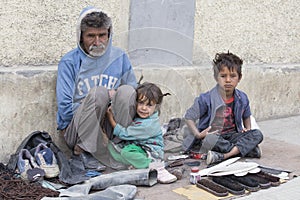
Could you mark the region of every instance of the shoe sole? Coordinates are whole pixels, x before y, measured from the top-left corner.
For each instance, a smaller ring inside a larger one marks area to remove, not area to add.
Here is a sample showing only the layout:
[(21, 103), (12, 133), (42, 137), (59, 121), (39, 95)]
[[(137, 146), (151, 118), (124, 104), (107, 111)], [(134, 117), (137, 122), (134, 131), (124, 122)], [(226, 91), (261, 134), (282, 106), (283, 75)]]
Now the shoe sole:
[(212, 154), (210, 150), (207, 154), (206, 163), (208, 165), (212, 164)]

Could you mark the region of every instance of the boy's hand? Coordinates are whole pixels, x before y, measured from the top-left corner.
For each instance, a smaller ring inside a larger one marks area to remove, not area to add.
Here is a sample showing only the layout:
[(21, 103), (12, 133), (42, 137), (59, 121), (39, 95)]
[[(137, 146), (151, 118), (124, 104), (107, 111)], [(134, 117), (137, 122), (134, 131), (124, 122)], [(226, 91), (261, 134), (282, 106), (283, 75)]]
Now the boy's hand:
[(208, 134), (219, 134), (221, 132), (218, 130), (214, 130), (216, 131), (209, 132)]
[(206, 137), (207, 134), (215, 134), (219, 132), (220, 131), (217, 131), (209, 132), (211, 128), (211, 126), (209, 126), (209, 127), (205, 129), (201, 132), (199, 132), (196, 136), (196, 138), (202, 139)]
[(248, 132), (250, 129), (244, 128), (243, 127), (242, 133)]

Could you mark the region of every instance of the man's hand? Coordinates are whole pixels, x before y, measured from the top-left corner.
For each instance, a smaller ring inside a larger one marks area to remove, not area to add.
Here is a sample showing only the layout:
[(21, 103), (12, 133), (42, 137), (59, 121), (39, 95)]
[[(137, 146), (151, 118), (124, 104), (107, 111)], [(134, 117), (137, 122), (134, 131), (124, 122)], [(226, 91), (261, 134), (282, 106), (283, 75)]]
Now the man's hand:
[(115, 89), (110, 89), (112, 90), (108, 90), (109, 94), (109, 97), (111, 100), (114, 95), (115, 95), (116, 91)]

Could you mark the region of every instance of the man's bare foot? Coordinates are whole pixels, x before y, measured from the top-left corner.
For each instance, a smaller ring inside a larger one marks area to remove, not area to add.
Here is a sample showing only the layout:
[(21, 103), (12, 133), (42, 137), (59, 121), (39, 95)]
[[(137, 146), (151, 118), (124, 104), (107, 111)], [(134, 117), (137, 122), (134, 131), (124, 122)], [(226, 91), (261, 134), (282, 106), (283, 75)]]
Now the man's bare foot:
[(80, 155), (83, 151), (83, 149), (82, 149), (77, 145), (75, 145), (74, 148), (74, 154), (76, 155)]

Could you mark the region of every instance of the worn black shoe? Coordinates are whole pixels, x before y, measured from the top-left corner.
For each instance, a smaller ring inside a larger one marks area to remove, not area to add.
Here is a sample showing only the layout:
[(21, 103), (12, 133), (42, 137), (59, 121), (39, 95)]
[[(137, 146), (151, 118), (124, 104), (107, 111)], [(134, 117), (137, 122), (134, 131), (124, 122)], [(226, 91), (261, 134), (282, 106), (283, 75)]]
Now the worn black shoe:
[(280, 178), (278, 177), (273, 176), (270, 174), (266, 173), (262, 171), (256, 174), (256, 175), (266, 179), (270, 181), (271, 182), (271, 186), (274, 187), (279, 186), (280, 184)]
[(253, 158), (261, 158), (262, 154), (262, 151), (260, 147), (258, 146), (255, 147), (255, 148), (246, 155), (246, 157)]
[(230, 175), (229, 178), (233, 180), (238, 182), (245, 187), (248, 191), (253, 192), (258, 191), (260, 189), (259, 182), (256, 180), (255, 180), (248, 176), (238, 176)]
[(82, 152), (79, 156), (83, 163), (85, 168), (86, 169), (98, 171), (102, 171), (106, 170), (106, 166), (102, 165), (97, 159), (93, 157), (90, 153), (86, 152)]
[(227, 196), (228, 194), (228, 190), (224, 187), (223, 186), (216, 183), (208, 179), (204, 179), (204, 178), (202, 179), (197, 181), (196, 186), (209, 192), (217, 196), (222, 197)]
[(256, 182), (257, 180), (261, 189), (266, 189), (270, 187), (271, 187), (271, 182), (267, 179), (257, 175), (258, 174), (247, 174), (246, 176), (251, 178), (252, 179), (256, 180)]
[(214, 182), (221, 185), (226, 188), (229, 192), (235, 195), (241, 195), (245, 193), (245, 187), (238, 182), (233, 180), (228, 177), (230, 176), (222, 176), (218, 177), (214, 177), (212, 178), (213, 182)]

